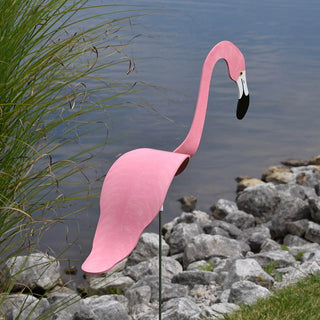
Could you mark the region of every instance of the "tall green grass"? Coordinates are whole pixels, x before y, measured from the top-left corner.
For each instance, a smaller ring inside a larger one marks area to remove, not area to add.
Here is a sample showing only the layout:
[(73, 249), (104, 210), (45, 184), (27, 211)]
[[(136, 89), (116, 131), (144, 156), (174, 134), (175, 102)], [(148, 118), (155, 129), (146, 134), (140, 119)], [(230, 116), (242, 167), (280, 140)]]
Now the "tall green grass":
[[(131, 61), (122, 51), (134, 37), (132, 33), (131, 17), (140, 14), (134, 9), (125, 12), (124, 7), (115, 5), (103, 5), (104, 15), (93, 16), (88, 2), (83, 0), (0, 0), (0, 243), (0, 266), (10, 257), (36, 247), (39, 233), (57, 220), (52, 213), (68, 201), (75, 202), (83, 198), (95, 197), (95, 193), (72, 192), (65, 193), (64, 184), (70, 183), (70, 177), (77, 175), (83, 176), (83, 190), (89, 189), (90, 180), (84, 171), (88, 165), (85, 160), (98, 145), (92, 146), (87, 149), (74, 147), (81, 136), (85, 135), (93, 129), (88, 120), (90, 115), (109, 108), (122, 106), (120, 97), (135, 92), (131, 85), (108, 78), (108, 70), (123, 65), (121, 69), (123, 73), (130, 72)], [(66, 150), (77, 150), (60, 159), (55, 156), (62, 147)], [(65, 216), (72, 214), (75, 210), (70, 206), (70, 211)], [(94, 96), (100, 96), (98, 103)], [(98, 20), (104, 22), (97, 25)]]

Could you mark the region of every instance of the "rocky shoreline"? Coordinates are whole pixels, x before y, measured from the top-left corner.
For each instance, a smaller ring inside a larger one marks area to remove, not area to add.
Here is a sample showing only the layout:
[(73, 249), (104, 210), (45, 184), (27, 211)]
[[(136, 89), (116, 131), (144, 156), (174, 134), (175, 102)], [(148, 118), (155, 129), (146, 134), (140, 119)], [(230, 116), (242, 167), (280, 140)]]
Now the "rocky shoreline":
[[(239, 303), (253, 304), (259, 297), (268, 297), (273, 289), (283, 287), (320, 270), (320, 155), (308, 161), (284, 161), (282, 165), (268, 168), (262, 175), (261, 179), (242, 177), (237, 178), (238, 185), (236, 201), (221, 199), (211, 207), (212, 215), (195, 209), (196, 198), (181, 198), (184, 213), (162, 227), (162, 278), (163, 320), (178, 320), (217, 319), (223, 314), (237, 309)], [(39, 319), (49, 313), (53, 315), (48, 319), (63, 320), (151, 320), (158, 319), (158, 254), (159, 246), (158, 235), (153, 233), (143, 233), (133, 253), (110, 273), (97, 276), (85, 275), (85, 279), (76, 292), (69, 289), (61, 281), (61, 272), (59, 263), (54, 258), (41, 253), (34, 253), (27, 257), (18, 257), (8, 260), (1, 272), (11, 287), (11, 292), (0, 306), (0, 319), (16, 319), (20, 312), (20, 319), (26, 319), (32, 313), (31, 319)], [(25, 270), (21, 272), (22, 264)]]

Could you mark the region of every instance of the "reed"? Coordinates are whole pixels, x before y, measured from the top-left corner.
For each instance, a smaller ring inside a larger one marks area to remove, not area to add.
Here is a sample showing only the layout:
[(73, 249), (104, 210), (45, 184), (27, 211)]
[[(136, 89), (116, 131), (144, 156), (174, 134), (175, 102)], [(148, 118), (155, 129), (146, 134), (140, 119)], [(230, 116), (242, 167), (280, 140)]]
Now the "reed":
[[(131, 18), (141, 14), (134, 8), (130, 10), (118, 5), (105, 5), (101, 12), (107, 12), (102, 16), (91, 15), (93, 7), (83, 0), (0, 0), (0, 192), (0, 266), (10, 257), (25, 251), (36, 249), (39, 233), (51, 224), (84, 208), (71, 209), (62, 217), (53, 218), (57, 209), (67, 202), (76, 202), (80, 199), (96, 198), (95, 192), (89, 194), (84, 192), (91, 182), (85, 173), (85, 168), (90, 166), (86, 160), (99, 145), (95, 145), (88, 148), (74, 148), (80, 137), (85, 136), (92, 128), (89, 115), (109, 108), (122, 107), (121, 96), (135, 93), (136, 87), (108, 77), (108, 70), (122, 65), (122, 73), (130, 72), (131, 59), (121, 52), (134, 37), (132, 33)], [(77, 183), (77, 193), (63, 186), (70, 184), (70, 177), (81, 174), (83, 182)], [(74, 152), (57, 161), (55, 155), (63, 148), (69, 146)], [(10, 290), (10, 286), (3, 285), (2, 290)], [(96, 23), (103, 18), (103, 24)]]

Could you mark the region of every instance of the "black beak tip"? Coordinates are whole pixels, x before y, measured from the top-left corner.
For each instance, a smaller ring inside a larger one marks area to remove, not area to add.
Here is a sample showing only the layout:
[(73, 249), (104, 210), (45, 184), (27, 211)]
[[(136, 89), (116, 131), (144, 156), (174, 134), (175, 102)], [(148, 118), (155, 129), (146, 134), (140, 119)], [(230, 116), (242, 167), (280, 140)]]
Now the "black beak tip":
[(239, 120), (243, 119), (248, 109), (249, 105), (249, 100), (250, 102), (249, 95), (246, 96), (244, 93), (241, 98), (238, 100), (237, 109), (236, 115)]

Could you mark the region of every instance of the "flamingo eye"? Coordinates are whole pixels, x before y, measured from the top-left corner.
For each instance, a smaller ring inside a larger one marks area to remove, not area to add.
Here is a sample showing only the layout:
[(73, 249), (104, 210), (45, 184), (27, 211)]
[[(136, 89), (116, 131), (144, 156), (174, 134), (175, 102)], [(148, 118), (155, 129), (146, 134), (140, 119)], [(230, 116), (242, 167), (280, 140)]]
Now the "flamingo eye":
[(244, 73), (241, 71), (240, 74), (240, 76)]

